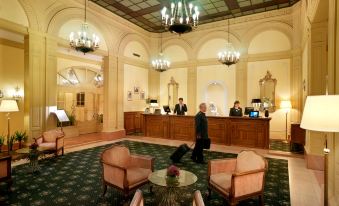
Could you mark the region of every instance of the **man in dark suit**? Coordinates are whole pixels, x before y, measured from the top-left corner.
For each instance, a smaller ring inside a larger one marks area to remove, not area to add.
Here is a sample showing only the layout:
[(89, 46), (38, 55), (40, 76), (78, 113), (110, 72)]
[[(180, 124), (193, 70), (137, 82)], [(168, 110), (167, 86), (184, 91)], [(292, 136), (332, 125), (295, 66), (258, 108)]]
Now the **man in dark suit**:
[(204, 162), (203, 149), (204, 139), (207, 139), (208, 137), (208, 127), (206, 114), (207, 107), (205, 103), (201, 103), (199, 106), (199, 110), (201, 110), (196, 114), (195, 119), (196, 139), (196, 141), (194, 149), (192, 153), (191, 159), (195, 162), (203, 164), (206, 162)]
[(174, 113), (178, 115), (185, 115), (185, 112), (187, 112), (187, 108), (186, 104), (183, 103), (183, 98), (179, 98), (179, 103), (175, 105)]
[(235, 116), (242, 117), (243, 115), (242, 108), (240, 107), (240, 103), (237, 99), (234, 103), (234, 105), (231, 109), (230, 107), (230, 111), (229, 116)]

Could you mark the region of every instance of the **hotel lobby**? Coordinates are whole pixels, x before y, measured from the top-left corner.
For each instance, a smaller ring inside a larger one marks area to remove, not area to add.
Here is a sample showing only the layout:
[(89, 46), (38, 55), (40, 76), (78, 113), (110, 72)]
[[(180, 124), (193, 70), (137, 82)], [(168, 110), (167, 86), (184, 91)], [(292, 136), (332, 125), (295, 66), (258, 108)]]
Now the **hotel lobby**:
[(186, 206), (260, 205), (271, 206), (339, 206), (339, 106), (339, 4), (337, 0), (65, 0), (0, 0), (0, 205), (63, 205)]

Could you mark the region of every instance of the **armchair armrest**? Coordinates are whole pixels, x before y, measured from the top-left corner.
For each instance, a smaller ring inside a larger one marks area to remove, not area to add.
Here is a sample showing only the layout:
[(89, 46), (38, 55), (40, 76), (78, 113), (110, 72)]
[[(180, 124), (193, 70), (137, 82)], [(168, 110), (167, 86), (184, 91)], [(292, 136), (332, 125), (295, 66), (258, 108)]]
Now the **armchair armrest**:
[(236, 165), (237, 160), (235, 158), (233, 159), (224, 159), (210, 160), (208, 163), (208, 176), (210, 176), (214, 174), (223, 173), (228, 173), (232, 174), (235, 171)]
[(57, 150), (63, 147), (64, 147), (64, 136), (60, 136), (56, 138), (56, 148)]
[(147, 169), (152, 169), (150, 170), (154, 171), (154, 162), (155, 158), (150, 156), (138, 155), (131, 155), (131, 160), (130, 164), (133, 166), (139, 167)]
[(33, 138), (36, 144), (37, 142), (38, 146), (39, 144), (43, 143), (43, 136), (40, 136), (36, 138)]
[(233, 173), (232, 175), (231, 186), (232, 190), (231, 192), (233, 196), (233, 197), (237, 197), (262, 191), (264, 189), (264, 185), (265, 173), (266, 169), (256, 169), (258, 170), (253, 170), (245, 172), (237, 173)]

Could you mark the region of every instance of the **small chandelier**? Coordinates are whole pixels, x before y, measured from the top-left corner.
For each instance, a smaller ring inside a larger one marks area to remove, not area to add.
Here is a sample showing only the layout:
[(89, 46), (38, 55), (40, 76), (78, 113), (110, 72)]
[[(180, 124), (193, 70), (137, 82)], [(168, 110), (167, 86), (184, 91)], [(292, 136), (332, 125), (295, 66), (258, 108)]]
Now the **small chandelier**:
[(98, 36), (94, 34), (92, 35), (92, 39), (88, 33), (88, 25), (86, 21), (87, 19), (87, 0), (85, 0), (85, 8), (84, 23), (82, 23), (81, 28), (82, 29), (78, 32), (77, 33), (73, 32), (70, 33), (69, 42), (70, 40), (70, 46), (77, 51), (80, 51), (84, 53), (85, 54), (88, 52), (92, 52), (97, 49), (99, 48), (99, 41), (100, 41)]
[(98, 73), (94, 78), (95, 83), (94, 81), (95, 86), (99, 88), (103, 86), (103, 76), (102, 75)]
[(158, 58), (152, 61), (152, 65), (153, 69), (154, 69), (159, 72), (162, 72), (168, 70), (170, 67), (170, 61), (165, 58), (162, 52), (162, 36), (161, 34), (160, 48), (160, 52)]
[(187, 5), (185, 0), (173, 0), (175, 1), (171, 3), (171, 8), (169, 12), (167, 8), (168, 7), (163, 7), (162, 12), (161, 10), (162, 20), (162, 24), (165, 28), (166, 29), (173, 33), (177, 33), (180, 35), (184, 33), (190, 32), (197, 27), (199, 18), (199, 14), (198, 7), (193, 5), (194, 4), (190, 3)]
[(231, 65), (235, 64), (239, 61), (240, 57), (240, 53), (237, 51), (235, 51), (232, 45), (232, 43), (230, 43), (229, 37), (230, 29), (229, 31), (229, 26), (230, 24), (228, 19), (228, 42), (226, 46), (226, 50), (218, 53), (218, 61), (223, 64), (227, 65), (229, 67)]

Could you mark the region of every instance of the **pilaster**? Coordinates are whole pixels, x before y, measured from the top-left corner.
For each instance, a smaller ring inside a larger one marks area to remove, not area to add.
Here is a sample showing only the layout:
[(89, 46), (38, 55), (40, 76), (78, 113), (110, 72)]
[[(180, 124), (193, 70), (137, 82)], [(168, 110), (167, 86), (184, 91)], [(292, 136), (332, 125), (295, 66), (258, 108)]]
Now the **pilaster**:
[(247, 69), (248, 63), (247, 58), (242, 58), (238, 63), (236, 66), (236, 99), (240, 101), (242, 103), (240, 104), (246, 105), (247, 103)]
[(190, 115), (194, 115), (197, 111), (196, 93), (197, 89), (197, 66), (195, 63), (194, 65), (190, 65), (187, 70), (187, 98), (188, 114)]

